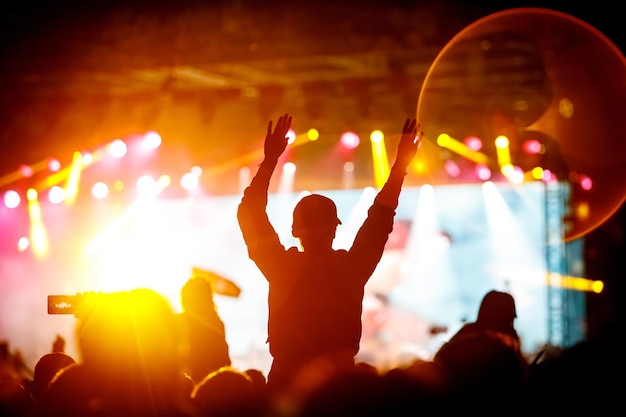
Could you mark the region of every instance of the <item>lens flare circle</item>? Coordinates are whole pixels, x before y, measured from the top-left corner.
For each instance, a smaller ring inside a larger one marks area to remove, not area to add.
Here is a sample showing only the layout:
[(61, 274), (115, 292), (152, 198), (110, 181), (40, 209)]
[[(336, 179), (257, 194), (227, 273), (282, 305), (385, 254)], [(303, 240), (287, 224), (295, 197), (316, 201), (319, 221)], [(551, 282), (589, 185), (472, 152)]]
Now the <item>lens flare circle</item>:
[[(626, 118), (622, 115), (626, 105), (626, 61), (622, 52), (604, 35), (586, 22), (564, 13), (542, 8), (517, 8), (494, 13), (471, 24), (459, 33), (444, 47), (431, 66), (424, 81), (417, 106), (417, 118), (422, 123), (427, 141), (434, 143), (439, 135), (446, 134), (453, 138), (478, 137), (483, 143), (482, 151), (488, 158), (488, 166), (492, 172), (500, 172), (494, 139), (502, 135), (508, 137), (511, 163), (529, 173), (538, 168), (571, 186), (564, 224), (566, 241), (582, 237), (606, 221), (624, 202), (626, 195)], [(540, 144), (541, 152), (531, 153), (524, 151), (524, 144), (529, 141)], [(449, 181), (445, 175), (432, 179), (433, 183)], [(585, 212), (577, 209), (584, 206), (589, 208)], [(571, 178), (585, 178), (582, 183)]]

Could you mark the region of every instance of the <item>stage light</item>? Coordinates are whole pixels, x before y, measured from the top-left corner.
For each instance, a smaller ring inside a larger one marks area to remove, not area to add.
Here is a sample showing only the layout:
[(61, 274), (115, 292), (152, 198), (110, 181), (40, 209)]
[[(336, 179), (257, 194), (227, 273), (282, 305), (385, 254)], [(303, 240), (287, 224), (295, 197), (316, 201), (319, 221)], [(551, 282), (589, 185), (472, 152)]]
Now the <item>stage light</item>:
[(384, 135), (382, 131), (378, 130), (375, 130), (371, 132), (370, 136), (370, 140), (373, 142), (382, 142), (384, 139)]
[(94, 160), (93, 154), (89, 152), (83, 152), (82, 154), (81, 152), (82, 158), (82, 164), (85, 166), (90, 165)]
[(189, 172), (184, 174), (181, 178), (180, 183), (181, 187), (186, 190), (189, 191), (193, 190), (197, 188), (199, 184), (199, 180), (198, 176), (191, 172)]
[(4, 203), (7, 208), (15, 208), (19, 206), (21, 202), (21, 198), (19, 194), (19, 193), (14, 190), (9, 190), (5, 192), (4, 197)]
[(94, 198), (99, 199), (103, 199), (108, 195), (109, 191), (108, 185), (103, 182), (95, 182), (91, 188), (91, 193)]
[(388, 178), (390, 169), (384, 140), (384, 136), (381, 131), (380, 134), (373, 132), (370, 136), (370, 140), (372, 152), (372, 158), (374, 167), (375, 183), (377, 188), (381, 188)]
[(117, 158), (121, 158), (125, 156), (127, 152), (127, 145), (122, 139), (116, 139), (105, 146), (107, 150), (113, 157)]
[(61, 165), (59, 161), (58, 160), (54, 158), (50, 158), (48, 161), (47, 166), (48, 164), (48, 170), (52, 172), (57, 172), (61, 169)]
[(139, 178), (136, 183), (136, 187), (139, 194), (141, 196), (153, 195), (157, 189), (157, 185), (156, 180), (152, 177), (148, 175), (144, 175)]
[(239, 170), (239, 194), (242, 194), (247, 186), (249, 185), (251, 177), (251, 172), (249, 167), (241, 167)]
[(21, 174), (24, 178), (31, 178), (34, 172), (32, 168), (28, 165), (23, 164), (19, 166), (19, 170)]
[(519, 166), (514, 166), (511, 174), (509, 177), (510, 182), (514, 184), (519, 184), (523, 183), (525, 178), (525, 174), (521, 167), (517, 167)]
[(508, 178), (509, 178), (513, 175), (515, 167), (511, 164), (509, 162), (508, 164), (502, 165), (501, 166), (500, 170), (503, 175)]
[(487, 156), (480, 152), (471, 149), (463, 143), (451, 137), (448, 134), (442, 133), (437, 136), (436, 144), (441, 147), (447, 149), (456, 153), (476, 163), (487, 165), (488, 161)]
[(554, 181), (557, 179), (555, 174), (554, 174), (548, 169), (543, 169), (542, 176), (542, 180), (545, 182)]
[(479, 151), (482, 147), (482, 142), (478, 137), (472, 136), (468, 136), (463, 141), (467, 148), (473, 151)]
[[(511, 164), (511, 161), (509, 145), (509, 141), (507, 137), (503, 135), (501, 135), (496, 138), (495, 142), (497, 159), (500, 166), (503, 167)], [(504, 171), (502, 173), (506, 175)]]
[(121, 180), (116, 180), (113, 185), (113, 189), (118, 192), (120, 192), (124, 190), (125, 186), (123, 181)]
[(288, 140), (288, 144), (292, 144), (295, 142), (296, 138), (297, 135), (293, 129), (289, 129), (286, 135), (286, 136)]
[(162, 175), (156, 181), (151, 175), (144, 175), (139, 178), (136, 183), (137, 190), (140, 198), (152, 198), (157, 196), (160, 192), (171, 184), (171, 178), (167, 175)]
[(580, 203), (576, 205), (574, 210), (575, 210), (576, 217), (582, 219), (586, 219), (589, 217), (590, 213), (590, 209), (589, 204), (585, 201), (581, 201)]
[(281, 174), (278, 190), (281, 193), (287, 193), (293, 191), (293, 187), (296, 169), (296, 165), (291, 162), (285, 162), (282, 167), (282, 176)]
[(447, 174), (451, 177), (455, 178), (459, 176), (460, 174), (460, 168), (457, 163), (453, 160), (449, 159), (444, 162), (444, 168)]
[(162, 141), (160, 134), (155, 131), (149, 131), (144, 135), (142, 143), (143, 143), (143, 147), (148, 150), (151, 150), (156, 149), (161, 145)]
[(203, 171), (203, 169), (199, 166), (196, 165), (191, 168), (190, 172), (198, 177), (199, 177), (202, 175)]
[(35, 256), (39, 258), (44, 258), (48, 251), (48, 239), (47, 234), (42, 217), (41, 208), (38, 199), (38, 193), (35, 189), (31, 188), (27, 190), (28, 210), (30, 221), (30, 238)]
[(319, 139), (319, 131), (316, 129), (312, 128), (307, 131), (307, 138), (311, 141), (315, 141)]
[(38, 193), (36, 189), (32, 188), (29, 188), (27, 191), (26, 195), (27, 199), (28, 202), (35, 201), (36, 201), (38, 197)]
[(75, 200), (78, 193), (78, 187), (83, 166), (83, 155), (79, 152), (74, 152), (73, 159), (69, 175), (65, 189), (66, 194), (65, 199), (66, 204), (70, 205), (74, 203)]
[(17, 250), (20, 252), (24, 252), (30, 246), (30, 242), (28, 238), (26, 237), (20, 237), (17, 244)]
[(497, 137), (495, 141), (495, 144), (497, 148), (504, 149), (508, 147), (509, 145), (509, 141), (507, 137), (503, 135), (501, 135)]
[(169, 175), (165, 174), (164, 174), (160, 176), (157, 181), (157, 185), (159, 186), (159, 191), (160, 191), (171, 185), (171, 178)]
[(349, 189), (353, 187), (354, 183), (354, 163), (349, 161), (344, 163), (343, 168), (343, 187), (347, 189)]
[(348, 149), (355, 149), (360, 143), (360, 139), (358, 135), (356, 133), (348, 131), (343, 133), (340, 138), (340, 141), (343, 146)]
[(294, 174), (296, 170), (296, 166), (294, 163), (290, 162), (286, 162), (283, 166), (282, 168), (284, 173), (289, 174)]
[(50, 188), (48, 192), (48, 199), (51, 203), (56, 204), (58, 204), (64, 201), (65, 197), (65, 190), (61, 187), (57, 185), (55, 185)]
[(604, 283), (601, 281), (593, 281), (592, 285), (591, 286), (591, 291), (595, 292), (596, 293), (600, 293), (602, 292), (604, 287)]
[(537, 154), (544, 153), (545, 149), (543, 145), (537, 140), (533, 139), (529, 140), (525, 140), (522, 145), (522, 150), (528, 154)]
[(550, 278), (548, 284), (553, 287), (570, 289), (580, 291), (600, 293), (604, 290), (604, 282), (597, 280), (592, 280), (585, 278), (566, 275), (554, 274)]
[(579, 177), (579, 181), (580, 185), (583, 190), (588, 191), (592, 189), (593, 184), (592, 180), (589, 176), (585, 175), (580, 175)]
[(534, 179), (538, 180), (542, 180), (543, 178), (544, 172), (543, 168), (539, 167), (535, 167), (531, 170), (531, 174)]
[(491, 178), (491, 170), (485, 165), (481, 164), (477, 164), (475, 167), (475, 171), (478, 178), (483, 181), (488, 180)]

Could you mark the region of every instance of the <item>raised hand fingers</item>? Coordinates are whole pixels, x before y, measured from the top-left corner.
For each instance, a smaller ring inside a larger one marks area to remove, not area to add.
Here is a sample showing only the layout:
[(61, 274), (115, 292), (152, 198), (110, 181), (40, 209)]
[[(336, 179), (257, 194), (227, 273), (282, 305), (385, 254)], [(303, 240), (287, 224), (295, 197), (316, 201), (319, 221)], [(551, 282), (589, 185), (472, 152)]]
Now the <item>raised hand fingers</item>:
[(416, 130), (417, 123), (416, 119), (413, 119), (407, 118), (403, 129), (403, 133), (416, 133), (417, 129)]
[(267, 134), (266, 132), (266, 137), (269, 137), (271, 135), (272, 129), (272, 121), (271, 119), (268, 123)]
[(284, 137), (288, 131), (290, 127), (292, 119), (292, 117), (285, 113), (284, 115), (279, 117), (276, 127), (275, 132), (278, 133), (282, 134)]

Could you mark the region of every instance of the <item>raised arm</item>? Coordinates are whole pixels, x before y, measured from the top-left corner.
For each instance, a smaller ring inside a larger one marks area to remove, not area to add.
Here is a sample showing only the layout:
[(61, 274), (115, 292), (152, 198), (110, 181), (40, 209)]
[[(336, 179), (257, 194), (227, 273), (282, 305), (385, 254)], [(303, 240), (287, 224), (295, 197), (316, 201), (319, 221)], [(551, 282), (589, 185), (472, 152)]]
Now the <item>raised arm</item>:
[(292, 117), (286, 114), (279, 118), (274, 128), (271, 120), (268, 124), (264, 147), (264, 159), (259, 166), (258, 170), (250, 184), (245, 190), (237, 211), (238, 222), (248, 249), (249, 256), (257, 263), (262, 270), (272, 263), (272, 256), (276, 251), (284, 249), (281, 244), (278, 236), (270, 223), (266, 210), (268, 199), (268, 190), (270, 180), (279, 158), (285, 150), (288, 140), (286, 136), (291, 124)]
[(282, 115), (284, 116), (280, 116), (274, 129), (272, 131), (273, 122), (269, 120), (264, 145), (264, 158), (250, 185), (246, 190), (244, 195), (251, 194), (255, 194), (258, 198), (258, 193), (263, 192), (266, 194), (269, 187), (269, 183), (279, 158), (285, 150), (288, 140), (286, 136), (291, 126), (292, 117), (287, 114)]
[(391, 168), (389, 176), (386, 183), (378, 194), (375, 201), (395, 210), (398, 204), (398, 200), (402, 185), (409, 165), (412, 161), (422, 141), (423, 132), (417, 133), (420, 126), (415, 119), (407, 119), (404, 125), (402, 135), (398, 146), (395, 160)]

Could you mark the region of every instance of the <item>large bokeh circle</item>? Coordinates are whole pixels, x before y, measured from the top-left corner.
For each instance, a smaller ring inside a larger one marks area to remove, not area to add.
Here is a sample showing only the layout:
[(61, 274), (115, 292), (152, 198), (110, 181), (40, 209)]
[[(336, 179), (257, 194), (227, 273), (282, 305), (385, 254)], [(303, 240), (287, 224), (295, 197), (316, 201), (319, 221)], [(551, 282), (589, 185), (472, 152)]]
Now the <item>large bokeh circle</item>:
[[(549, 170), (572, 187), (564, 219), (566, 240), (578, 239), (599, 226), (623, 204), (626, 194), (626, 61), (623, 54), (607, 37), (587, 23), (565, 13), (539, 8), (520, 8), (496, 13), (483, 18), (468, 26), (451, 40), (436, 58), (424, 81), (417, 108), (417, 118), (422, 124), (427, 140), (435, 140), (442, 132), (460, 140), (473, 136), (481, 138), (485, 144), (481, 152), (488, 157), (489, 165), (498, 170), (494, 139), (501, 133), (509, 137), (512, 163), (528, 171), (538, 165)], [(542, 153), (532, 156), (522, 150), (522, 144), (530, 138), (542, 142)], [(588, 183), (581, 180), (591, 180), (592, 189), (585, 189)]]

